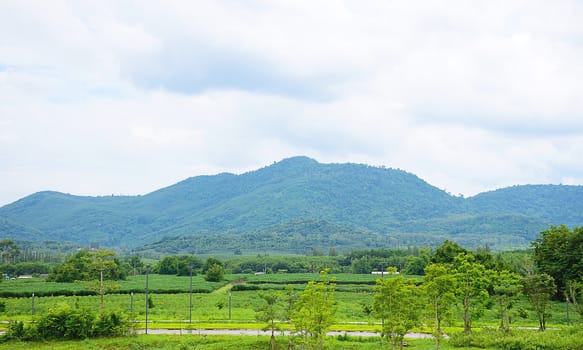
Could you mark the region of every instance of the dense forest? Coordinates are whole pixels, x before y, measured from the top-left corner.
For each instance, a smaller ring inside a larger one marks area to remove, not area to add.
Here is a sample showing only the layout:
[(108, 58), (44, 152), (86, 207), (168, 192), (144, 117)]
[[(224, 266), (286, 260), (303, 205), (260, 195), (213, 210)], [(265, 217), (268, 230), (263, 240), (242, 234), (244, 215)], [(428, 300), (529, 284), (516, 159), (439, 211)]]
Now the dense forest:
[(197, 176), (143, 196), (82, 197), (56, 192), (40, 192), (0, 208), (0, 226), (2, 237), (16, 239), (22, 242), (67, 241), (84, 245), (94, 242), (104, 246), (159, 253), (225, 252), (240, 249), (247, 252), (276, 251), (283, 253), (304, 254), (311, 249), (322, 250), (333, 248), (344, 251), (369, 247), (381, 247), (389, 243), (396, 247), (410, 245), (437, 245), (445, 239), (452, 239), (469, 246), (488, 245), (497, 249), (524, 247), (542, 230), (551, 225), (561, 223), (573, 227), (581, 224), (583, 186), (543, 185), (516, 186), (465, 198), (449, 194), (402, 170), (355, 164), (322, 164), (305, 157), (295, 157), (240, 175), (224, 173), (212, 176)]

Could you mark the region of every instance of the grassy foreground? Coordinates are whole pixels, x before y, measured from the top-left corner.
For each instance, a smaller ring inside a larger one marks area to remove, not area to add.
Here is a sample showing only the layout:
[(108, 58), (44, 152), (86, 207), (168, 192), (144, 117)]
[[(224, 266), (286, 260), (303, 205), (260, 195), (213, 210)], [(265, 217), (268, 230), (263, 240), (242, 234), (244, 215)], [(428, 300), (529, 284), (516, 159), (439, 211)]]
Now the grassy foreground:
[[(167, 335), (139, 335), (127, 337), (96, 339), (73, 341), (27, 342), (11, 342), (0, 345), (0, 350), (76, 350), (80, 349), (97, 350), (107, 349), (126, 350), (139, 350), (143, 349), (160, 350), (185, 350), (189, 349), (204, 350), (243, 350), (270, 349), (269, 337), (263, 336), (231, 336)], [(360, 349), (364, 350), (380, 348), (379, 338), (328, 337), (324, 345), (325, 349)], [(432, 340), (415, 339), (407, 341), (410, 349), (427, 350), (436, 348)], [(289, 337), (276, 337), (278, 349), (288, 349)], [(294, 348), (303, 349), (297, 339)], [(444, 344), (442, 350), (454, 349)], [(383, 348), (388, 349), (388, 345), (384, 344)]]

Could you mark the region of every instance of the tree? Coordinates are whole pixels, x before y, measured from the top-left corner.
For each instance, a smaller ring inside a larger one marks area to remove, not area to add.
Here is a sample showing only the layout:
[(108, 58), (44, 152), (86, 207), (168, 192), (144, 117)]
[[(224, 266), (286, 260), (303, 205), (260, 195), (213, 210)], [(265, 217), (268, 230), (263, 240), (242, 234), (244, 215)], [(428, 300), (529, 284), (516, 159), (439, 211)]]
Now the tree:
[(20, 253), (20, 251), (16, 243), (11, 239), (3, 239), (1, 240), (0, 241), (0, 254), (2, 258), (2, 262), (6, 264), (10, 263), (12, 259), (16, 258)]
[[(157, 273), (162, 274), (184, 276), (188, 276), (190, 273), (190, 266), (192, 266), (194, 275), (196, 271), (200, 269), (203, 265), (202, 261), (198, 258), (194, 256), (190, 255), (179, 255), (177, 256), (169, 256), (165, 257), (157, 264), (156, 269)], [(222, 266), (222, 262), (218, 260), (213, 258), (208, 259), (212, 259), (209, 264), (205, 265), (204, 273), (207, 273), (208, 267), (214, 264), (218, 264)]]
[(375, 313), (383, 318), (384, 322), (381, 336), (386, 336), (391, 340), (392, 350), (403, 348), (403, 340), (406, 333), (419, 323), (420, 309), (418, 290), (415, 285), (413, 280), (406, 280), (401, 275), (394, 278), (382, 279), (378, 279), (374, 288), (374, 299), (373, 306)]
[(202, 271), (203, 273), (207, 273), (208, 269), (212, 266), (214, 265), (218, 265), (222, 267), (224, 266), (224, 263), (218, 259), (211, 257), (209, 257), (206, 261), (202, 267)]
[(433, 320), (433, 334), (436, 341), (436, 349), (439, 350), (440, 341), (443, 336), (441, 329), (442, 321), (451, 315), (451, 309), (456, 299), (454, 295), (456, 283), (455, 277), (450, 271), (449, 267), (444, 264), (430, 264), (425, 269), (425, 273), (423, 285), (428, 302), (428, 310)]
[(485, 307), (485, 304), (489, 296), (487, 289), (490, 284), (490, 272), (482, 264), (478, 263), (473, 255), (461, 253), (455, 259), (454, 264), (454, 268), (456, 280), (456, 295), (461, 303), (463, 308), (464, 332), (467, 334), (471, 332), (471, 324), (472, 318), (479, 316)]
[[(121, 263), (111, 250), (97, 250), (95, 251), (81, 250), (70, 257), (62, 264), (56, 267), (49, 276), (49, 281), (62, 282), (101, 280), (101, 272), (103, 272), (103, 280), (119, 280), (125, 278), (125, 273), (121, 267)], [(99, 263), (97, 261), (105, 259), (105, 256), (111, 256), (111, 258), (107, 258), (108, 267), (100, 271)]]
[(470, 252), (458, 244), (449, 240), (445, 240), (439, 247), (437, 247), (435, 252), (431, 259), (431, 263), (435, 263), (450, 264), (454, 263), (455, 258), (461, 253), (466, 254)]
[(289, 284), (285, 287), (285, 291), (282, 296), (282, 300), (284, 305), (283, 314), (283, 319), (289, 322), (289, 349), (293, 349), (293, 335), (292, 337), (294, 327), (292, 319), (294, 314), (295, 307), (298, 297), (294, 289), (293, 285)]
[(144, 268), (144, 263), (138, 256), (134, 255), (126, 259), (126, 262), (133, 276), (140, 274), (143, 268)]
[(222, 265), (214, 264), (209, 267), (206, 272), (205, 276), (205, 280), (208, 281), (213, 282), (217, 282), (222, 281), (225, 273), (224, 269)]
[(546, 309), (551, 297), (556, 292), (556, 285), (553, 277), (544, 273), (542, 274), (537, 274), (525, 276), (523, 281), (524, 283), (524, 288), (523, 290), (529, 301), (534, 308), (539, 320), (539, 330), (543, 332), (546, 328)]
[(583, 318), (583, 281), (574, 281), (572, 280), (567, 282), (567, 290), (565, 293), (567, 302), (572, 304), (576, 312)]
[(104, 282), (104, 278), (113, 276), (112, 275), (111, 271), (115, 269), (117, 265), (114, 252), (110, 250), (98, 250), (90, 254), (91, 261), (88, 267), (91, 271), (97, 271), (99, 274), (99, 280), (93, 280), (83, 284), (89, 289), (97, 291), (100, 296), (100, 304), (101, 314), (104, 315), (104, 295), (108, 292), (119, 288), (119, 285), (110, 280)]
[(276, 349), (275, 335), (275, 331), (277, 328), (275, 321), (282, 316), (282, 311), (280, 303), (281, 299), (281, 294), (273, 291), (268, 292), (259, 292), (258, 294), (261, 299), (265, 302), (260, 308), (256, 310), (256, 319), (263, 322), (267, 322), (269, 324), (266, 328), (271, 330), (270, 344), (272, 350)]
[(320, 350), (323, 348), (323, 338), (329, 328), (332, 324), (336, 309), (334, 295), (335, 287), (334, 278), (329, 278), (327, 269), (320, 273), (320, 282), (310, 281), (295, 303), (295, 308), (292, 316), (292, 320), (297, 330), (305, 336), (309, 336), (314, 340), (314, 345), (319, 344)]
[(545, 273), (553, 277), (558, 288), (554, 295), (558, 297), (562, 296), (567, 287), (567, 281), (574, 280), (580, 280), (583, 276), (583, 227), (576, 227), (572, 231), (564, 225), (557, 226), (552, 226), (549, 230), (541, 231), (541, 237), (537, 238), (532, 244), (534, 251), (534, 261), (541, 273)]
[(522, 279), (518, 274), (506, 270), (502, 270), (493, 275), (493, 295), (498, 305), (498, 311), (500, 320), (500, 324), (499, 328), (505, 330), (510, 330), (510, 324), (509, 309), (511, 308), (513, 299), (518, 295), (522, 288)]

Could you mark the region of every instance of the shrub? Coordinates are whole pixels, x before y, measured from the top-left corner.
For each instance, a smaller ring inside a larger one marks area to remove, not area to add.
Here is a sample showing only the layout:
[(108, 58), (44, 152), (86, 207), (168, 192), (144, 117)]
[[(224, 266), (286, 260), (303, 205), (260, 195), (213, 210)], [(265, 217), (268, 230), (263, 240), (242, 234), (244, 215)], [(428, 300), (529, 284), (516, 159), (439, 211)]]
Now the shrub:
[(211, 282), (217, 282), (222, 281), (225, 273), (223, 266), (222, 266), (218, 264), (212, 264), (208, 269), (205, 276), (205, 280)]
[(26, 325), (22, 322), (12, 321), (9, 324), (6, 332), (2, 339), (5, 340), (15, 339), (24, 341), (35, 340), (82, 339), (93, 337), (118, 336), (126, 333), (129, 328), (129, 324), (123, 315), (113, 312), (109, 314), (98, 316), (86, 309), (78, 308), (72, 308), (66, 305), (50, 309), (48, 313), (42, 317), (34, 324)]
[(94, 323), (93, 328), (93, 336), (98, 337), (113, 336), (117, 336), (125, 334), (129, 328), (128, 322), (121, 315), (111, 312), (111, 313), (99, 316)]

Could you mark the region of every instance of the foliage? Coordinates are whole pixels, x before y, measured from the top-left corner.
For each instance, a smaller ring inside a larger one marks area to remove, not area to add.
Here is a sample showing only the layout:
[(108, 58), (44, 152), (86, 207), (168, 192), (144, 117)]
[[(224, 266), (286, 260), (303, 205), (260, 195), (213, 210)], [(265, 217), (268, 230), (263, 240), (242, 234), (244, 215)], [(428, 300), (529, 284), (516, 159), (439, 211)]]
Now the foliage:
[(512, 302), (520, 292), (522, 288), (522, 279), (518, 274), (505, 270), (494, 272), (492, 281), (493, 283), (492, 290), (494, 299), (497, 301), (500, 320), (500, 329), (510, 330), (510, 321), (509, 310), (512, 306)]
[(565, 294), (566, 296), (567, 302), (572, 304), (576, 312), (583, 318), (583, 281), (574, 281), (572, 280), (567, 282), (567, 290)]
[(432, 329), (432, 333), (436, 341), (436, 349), (439, 349), (440, 342), (443, 337), (441, 325), (443, 321), (452, 316), (451, 309), (456, 300), (455, 293), (456, 282), (455, 277), (451, 272), (449, 266), (444, 264), (435, 263), (427, 266), (425, 270), (425, 275), (423, 281), (423, 289), (428, 302), (426, 306), (427, 312), (433, 323)]
[(275, 332), (277, 328), (276, 320), (282, 318), (283, 314), (282, 306), (280, 302), (283, 296), (279, 293), (271, 291), (272, 292), (259, 292), (258, 295), (264, 302), (262, 306), (256, 310), (256, 319), (263, 322), (267, 322), (268, 324), (267, 328), (271, 331), (270, 344), (272, 350), (276, 349)]
[(193, 270), (193, 275), (196, 275), (198, 271), (202, 268), (203, 264), (202, 260), (194, 256), (190, 255), (174, 255), (165, 257), (154, 267), (153, 271), (160, 274), (166, 274), (170, 275), (174, 274), (180, 276), (190, 276), (190, 266)]
[(446, 240), (438, 247), (437, 247), (434, 253), (431, 258), (431, 262), (434, 263), (449, 264), (453, 264), (456, 257), (460, 254), (466, 254), (470, 252), (458, 244), (458, 243)]
[(383, 327), (381, 336), (390, 339), (393, 350), (398, 348), (402, 349), (404, 337), (411, 329), (419, 324), (421, 309), (420, 298), (418, 289), (413, 280), (406, 280), (401, 276), (390, 279), (378, 279), (374, 291), (374, 302), (373, 306), (376, 314), (381, 316), (383, 320)]
[(547, 230), (541, 232), (541, 236), (532, 243), (534, 250), (534, 260), (540, 272), (545, 273), (553, 277), (558, 288), (557, 296), (562, 296), (567, 288), (567, 282), (571, 280), (578, 280), (583, 278), (583, 227), (576, 227), (571, 231), (566, 225), (561, 225), (557, 227), (553, 226)]
[[(439, 240), (473, 234), (479, 245), (489, 238), (485, 236), (502, 232), (523, 244), (546, 226), (548, 222), (560, 222), (570, 225), (579, 224), (582, 207), (583, 188), (578, 186), (519, 186), (481, 194), (467, 199), (451, 195), (402, 170), (351, 164), (321, 164), (306, 157), (295, 157), (258, 170), (239, 175), (227, 174), (194, 177), (144, 196), (121, 196), (83, 197), (54, 192), (40, 192), (0, 208), (0, 225), (8, 238), (19, 239), (24, 235), (26, 239), (71, 241), (86, 244), (92, 241), (109, 246), (125, 246), (133, 248), (158, 241), (158, 246), (151, 248), (167, 254), (208, 253), (210, 249), (232, 252), (236, 249), (258, 252), (275, 246), (289, 253), (304, 254), (312, 248), (326, 252), (331, 248), (348, 251), (352, 248), (379, 247), (404, 244), (389, 240), (383, 233), (392, 232), (399, 234), (422, 232), (433, 235), (432, 244)], [(425, 243), (420, 236), (415, 236), (417, 246)], [(164, 236), (174, 236), (161, 242)]]
[(17, 263), (11, 264), (6, 264), (0, 265), (0, 272), (11, 276), (30, 275), (48, 274), (50, 271), (50, 267), (48, 264), (39, 262), (21, 262)]
[(20, 251), (16, 243), (11, 239), (3, 239), (1, 240), (0, 241), (0, 254), (1, 260), (4, 264), (9, 263), (20, 254)]
[(452, 346), (462, 348), (481, 348), (511, 350), (578, 350), (583, 348), (583, 332), (579, 329), (572, 329), (574, 330), (546, 332), (534, 332), (526, 330), (514, 330), (510, 332), (502, 332), (491, 330), (483, 330), (479, 332), (474, 332), (470, 334), (458, 333), (452, 334), (449, 342)]
[(542, 332), (546, 329), (547, 309), (551, 296), (556, 292), (556, 285), (552, 276), (543, 273), (543, 274), (528, 275), (524, 277), (524, 292), (530, 302), (536, 311), (539, 321), (539, 328)]
[(472, 319), (480, 315), (484, 308), (489, 295), (487, 290), (491, 282), (490, 272), (481, 264), (477, 262), (475, 256), (471, 254), (460, 253), (455, 257), (454, 266), (454, 271), (456, 282), (456, 294), (458, 301), (463, 307), (464, 332), (467, 333), (471, 332), (471, 325)]
[(215, 264), (210, 265), (206, 271), (205, 278), (206, 281), (213, 282), (219, 282), (223, 280), (225, 273), (223, 266), (215, 263)]
[(97, 250), (93, 251), (85, 250), (81, 250), (68, 259), (61, 265), (57, 266), (49, 276), (49, 281), (62, 282), (87, 281), (94, 280), (116, 280), (125, 279), (126, 275), (122, 268), (119, 260), (114, 252), (110, 250)]
[(326, 270), (321, 272), (320, 282), (310, 281), (295, 303), (292, 318), (293, 323), (295, 327), (302, 335), (311, 337), (313, 346), (318, 345), (322, 349), (323, 338), (329, 328), (333, 324), (334, 315), (336, 311), (334, 295), (335, 284), (334, 279), (330, 279)]
[(75, 307), (74, 309), (67, 305), (60, 305), (50, 309), (48, 313), (39, 318), (36, 323), (26, 325), (21, 322), (14, 322), (10, 324), (5, 335), (5, 339), (32, 340), (71, 339), (82, 339), (93, 337), (118, 336), (126, 333), (129, 326), (123, 315), (114, 312), (97, 316), (91, 313), (88, 309)]

